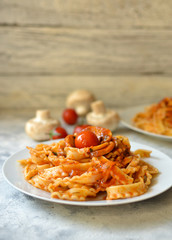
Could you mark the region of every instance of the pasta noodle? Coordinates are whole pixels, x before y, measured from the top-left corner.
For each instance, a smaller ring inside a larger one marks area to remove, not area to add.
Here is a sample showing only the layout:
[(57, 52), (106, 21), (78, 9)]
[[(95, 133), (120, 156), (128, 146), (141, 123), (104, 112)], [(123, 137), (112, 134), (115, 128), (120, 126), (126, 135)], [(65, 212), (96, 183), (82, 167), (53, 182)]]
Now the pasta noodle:
[(100, 138), (100, 145), (78, 149), (74, 144), (75, 135), (69, 135), (63, 140), (49, 144), (39, 144), (34, 148), (28, 147), (30, 153), (30, 157), (19, 161), (24, 168), (24, 176), (26, 180), (35, 187), (42, 189), (51, 193), (51, 197), (65, 200), (82, 201), (89, 200), (90, 197), (95, 198), (99, 192), (107, 192), (106, 200), (119, 199), (133, 197), (143, 194), (147, 191), (152, 179), (153, 175), (157, 174), (158, 170), (146, 162), (142, 159), (150, 156), (151, 151), (139, 149), (134, 152), (131, 152), (128, 138), (121, 136), (112, 137), (111, 131), (97, 127), (93, 127), (89, 129), (94, 132), (99, 136), (102, 132), (102, 138)]
[(172, 98), (165, 98), (162, 100), (157, 104), (153, 104), (146, 108), (144, 112), (137, 113), (133, 119), (133, 122), (135, 126), (146, 131), (154, 133), (168, 136), (172, 136)]

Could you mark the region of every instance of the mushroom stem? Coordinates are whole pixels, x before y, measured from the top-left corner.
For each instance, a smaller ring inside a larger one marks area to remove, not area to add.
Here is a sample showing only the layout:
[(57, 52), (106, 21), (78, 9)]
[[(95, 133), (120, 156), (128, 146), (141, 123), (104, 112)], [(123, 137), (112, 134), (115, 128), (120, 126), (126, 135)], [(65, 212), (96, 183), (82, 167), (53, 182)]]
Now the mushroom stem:
[(85, 106), (82, 105), (77, 107), (77, 112), (79, 116), (81, 116), (85, 115)]
[(48, 110), (37, 110), (36, 113), (36, 118), (39, 119), (43, 119), (41, 120), (46, 119), (50, 118), (50, 111)]
[(97, 114), (105, 114), (106, 113), (106, 109), (104, 104), (103, 101), (99, 100), (94, 102), (91, 104), (91, 107), (94, 113)]

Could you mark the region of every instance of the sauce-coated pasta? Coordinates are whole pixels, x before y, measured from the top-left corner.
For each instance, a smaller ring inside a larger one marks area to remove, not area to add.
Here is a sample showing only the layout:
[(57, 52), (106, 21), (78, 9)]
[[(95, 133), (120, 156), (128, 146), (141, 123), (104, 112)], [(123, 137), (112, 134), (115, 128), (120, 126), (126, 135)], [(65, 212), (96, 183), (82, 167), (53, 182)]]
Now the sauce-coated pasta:
[(144, 158), (150, 156), (151, 152), (146, 150), (139, 149), (135, 152), (131, 152), (128, 138), (121, 136), (112, 137), (112, 133), (108, 130), (98, 127), (89, 127), (89, 131), (96, 133), (100, 140), (100, 144), (92, 147), (76, 148), (74, 143), (75, 135), (69, 135), (63, 140), (49, 144), (39, 144), (34, 148), (28, 147), (30, 153), (30, 157), (19, 161), (24, 167), (24, 175), (26, 180), (31, 184), (36, 187), (51, 193), (51, 197), (66, 200), (84, 201), (97, 196), (99, 192), (107, 192), (106, 199), (108, 200), (134, 197), (143, 194), (147, 191), (152, 179), (153, 175), (157, 174), (158, 170), (151, 165), (142, 160)]

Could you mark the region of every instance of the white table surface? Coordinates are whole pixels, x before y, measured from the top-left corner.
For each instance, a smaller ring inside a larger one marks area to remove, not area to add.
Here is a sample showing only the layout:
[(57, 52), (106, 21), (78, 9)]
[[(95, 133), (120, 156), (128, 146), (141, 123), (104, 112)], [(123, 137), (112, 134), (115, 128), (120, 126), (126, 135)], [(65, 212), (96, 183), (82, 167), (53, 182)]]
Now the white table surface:
[[(160, 195), (145, 201), (125, 205), (102, 207), (86, 207), (70, 206), (47, 202), (30, 197), (18, 191), (10, 186), (3, 178), (1, 170), (0, 172), (0, 240), (13, 239), (21, 240), (33, 239), (31, 240), (40, 239), (42, 240), (47, 239), (73, 240), (88, 239), (111, 240), (109, 239), (122, 240), (126, 239), (129, 240), (133, 239), (137, 240), (163, 240), (172, 239), (172, 188)], [(3, 163), (9, 156), (27, 145), (33, 145), (34, 142), (25, 134), (24, 129), (25, 122), (27, 118), (19, 116), (13, 113), (13, 115), (4, 115), (0, 121), (0, 169)], [(114, 134), (126, 135), (132, 141), (136, 141), (143, 144), (149, 145), (163, 152), (172, 158), (172, 143), (164, 141), (134, 132), (124, 127), (120, 126)]]

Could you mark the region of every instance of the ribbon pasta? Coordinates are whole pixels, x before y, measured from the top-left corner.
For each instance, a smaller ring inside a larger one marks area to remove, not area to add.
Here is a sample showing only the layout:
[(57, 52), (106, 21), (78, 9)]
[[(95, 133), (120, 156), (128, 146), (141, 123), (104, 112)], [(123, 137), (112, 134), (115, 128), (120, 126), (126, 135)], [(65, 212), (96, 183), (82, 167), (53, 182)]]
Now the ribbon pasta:
[(133, 120), (134, 125), (139, 128), (152, 133), (164, 135), (168, 136), (172, 136), (172, 98), (163, 98), (159, 103), (155, 104), (153, 104), (147, 107), (144, 112), (137, 113), (134, 117)]
[[(24, 166), (24, 176), (26, 180), (35, 187), (42, 189), (51, 193), (51, 197), (65, 200), (82, 201), (89, 200), (89, 198), (95, 198), (99, 192), (107, 192), (106, 199), (108, 200), (128, 198), (137, 196), (143, 194), (147, 191), (152, 179), (153, 175), (157, 174), (158, 170), (151, 165), (142, 160), (144, 158), (150, 156), (150, 151), (140, 149), (134, 152), (130, 152), (130, 144), (128, 138), (121, 136), (112, 137), (111, 135), (104, 137), (103, 142), (100, 142), (100, 145), (93, 147), (78, 149), (72, 144), (70, 145), (69, 139), (72, 139), (72, 136), (65, 139), (51, 144), (39, 144), (34, 148), (28, 147), (31, 156), (27, 159), (23, 159), (19, 161)], [(102, 127), (95, 130), (98, 131), (102, 131)]]

